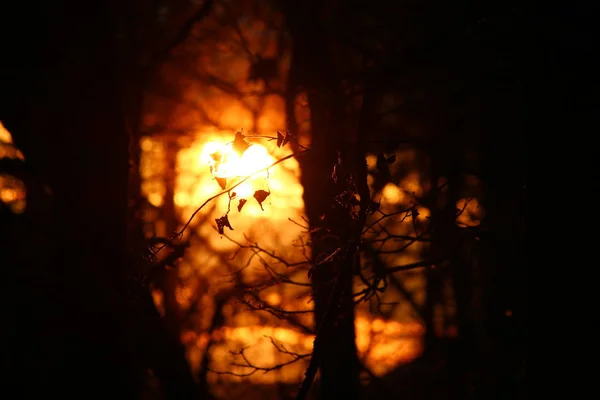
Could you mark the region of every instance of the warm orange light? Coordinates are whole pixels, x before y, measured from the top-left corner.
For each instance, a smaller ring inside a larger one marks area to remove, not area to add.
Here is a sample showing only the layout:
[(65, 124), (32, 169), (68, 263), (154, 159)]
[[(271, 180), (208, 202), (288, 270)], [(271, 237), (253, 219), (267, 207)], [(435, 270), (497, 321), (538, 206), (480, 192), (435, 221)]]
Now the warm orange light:
[(259, 144), (251, 144), (240, 156), (231, 143), (209, 142), (205, 144), (200, 156), (200, 161), (210, 166), (211, 172), (214, 177), (231, 179), (251, 177), (250, 179), (235, 188), (236, 197), (245, 198), (251, 197), (256, 189), (253, 184), (259, 179), (265, 179), (269, 176), (267, 169), (275, 160), (268, 152), (266, 148)]
[(12, 142), (12, 136), (9, 131), (5, 128), (1, 121), (0, 122), (0, 142), (5, 142), (3, 143), (11, 144)]
[[(215, 177), (224, 178), (246, 177), (270, 166), (274, 160), (268, 153), (265, 147), (259, 144), (253, 144), (248, 147), (241, 156), (234, 150), (231, 143), (226, 144), (215, 142), (207, 142), (204, 147), (201, 154), (201, 161), (209, 165), (212, 169), (212, 173)], [(266, 177), (266, 172), (257, 174)]]
[(6, 203), (9, 203), (14, 201), (18, 199), (19, 195), (18, 191), (16, 189), (10, 188), (2, 188), (0, 191), (0, 201), (2, 201)]
[[(310, 353), (313, 347), (314, 336), (305, 334), (288, 328), (269, 325), (232, 326), (227, 326), (212, 332), (199, 333), (191, 331), (182, 331), (182, 340), (188, 347), (188, 356), (194, 369), (199, 368), (200, 356), (211, 337), (218, 342), (213, 344), (213, 354), (218, 356), (213, 358), (211, 366), (216, 371), (230, 371), (240, 374), (248, 373), (250, 369), (231, 364), (240, 361), (231, 355), (231, 351), (246, 348), (245, 354), (255, 365), (271, 366), (284, 361), (289, 361), (290, 357), (283, 355), (274, 347), (271, 338), (287, 350), (300, 354)], [(414, 323), (402, 323), (371, 318), (360, 315), (356, 319), (356, 342), (359, 355), (367, 367), (378, 376), (383, 376), (399, 365), (411, 361), (422, 352), (421, 341), (424, 331), (421, 325)], [(249, 381), (266, 383), (282, 382), (293, 383), (300, 381), (306, 368), (306, 362), (300, 362), (286, 367), (277, 374), (268, 374), (258, 373), (248, 377)], [(241, 379), (228, 375), (218, 375), (220, 379), (239, 381)], [(209, 379), (213, 380), (218, 377), (212, 374)]]
[[(247, 176), (267, 168), (275, 161), (268, 153), (265, 147), (261, 145), (255, 144), (249, 147), (243, 154), (240, 160), (241, 176)], [(264, 171), (256, 175), (267, 176), (267, 171)]]

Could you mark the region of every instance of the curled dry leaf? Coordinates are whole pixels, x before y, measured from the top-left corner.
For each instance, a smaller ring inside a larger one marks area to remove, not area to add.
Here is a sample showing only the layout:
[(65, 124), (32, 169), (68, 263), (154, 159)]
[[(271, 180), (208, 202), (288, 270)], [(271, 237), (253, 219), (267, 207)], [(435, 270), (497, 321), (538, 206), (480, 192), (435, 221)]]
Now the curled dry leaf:
[(240, 156), (244, 153), (249, 146), (249, 144), (244, 140), (245, 136), (242, 131), (238, 131), (235, 135), (233, 143), (233, 150), (237, 152)]
[(220, 186), (222, 190), (225, 190), (227, 185), (227, 180), (226, 178), (216, 177), (215, 179)]
[(217, 229), (220, 234), (224, 234), (224, 228), (227, 227), (231, 230), (234, 230), (231, 225), (228, 219), (228, 215), (227, 214), (222, 217), (215, 219), (215, 220), (217, 224)]
[(254, 194), (254, 198), (256, 199), (260, 206), (262, 211), (264, 211), (262, 204), (265, 200), (270, 194), (270, 192), (263, 190), (256, 190)]
[(295, 139), (293, 135), (289, 132), (288, 131), (285, 135), (278, 130), (277, 133), (277, 147), (281, 147), (284, 146), (291, 141)]
[(241, 210), (246, 203), (248, 201), (245, 199), (240, 199), (237, 207), (239, 213), (240, 211), (241, 213)]

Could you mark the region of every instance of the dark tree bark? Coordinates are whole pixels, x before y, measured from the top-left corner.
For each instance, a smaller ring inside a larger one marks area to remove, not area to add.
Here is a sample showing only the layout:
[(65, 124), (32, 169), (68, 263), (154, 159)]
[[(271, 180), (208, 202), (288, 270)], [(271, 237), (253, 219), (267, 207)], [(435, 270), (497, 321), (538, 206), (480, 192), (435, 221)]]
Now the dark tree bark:
[[(47, 226), (40, 226), (38, 221), (30, 221), (33, 227), (44, 230), (45, 247), (35, 250), (39, 243), (30, 243), (31, 251), (43, 251), (45, 260), (40, 264), (26, 266), (30, 274), (18, 276), (24, 293), (35, 307), (15, 325), (17, 332), (36, 329), (21, 345), (38, 347), (34, 360), (23, 360), (23, 376), (33, 383), (45, 383), (47, 393), (77, 393), (83, 388), (107, 395), (122, 392), (132, 396), (140, 382), (142, 370), (133, 367), (134, 360), (124, 338), (125, 321), (116, 284), (125, 259), (126, 208), (127, 198), (128, 139), (120, 127), (124, 126), (118, 106), (119, 90), (113, 64), (111, 18), (109, 6), (97, 8), (92, 18), (75, 18), (85, 14), (77, 5), (64, 2), (40, 7), (31, 13), (23, 9), (3, 10), (3, 14), (33, 31), (23, 30), (22, 35), (32, 35), (30, 42), (10, 42), (6, 54), (0, 119), (13, 134), (16, 143), (25, 153), (29, 170), (48, 188), (49, 195), (43, 199), (29, 196), (29, 213), (35, 214), (42, 201), (49, 201)], [(44, 289), (35, 286), (35, 280), (44, 279)], [(28, 313), (26, 309), (16, 309), (15, 315)], [(19, 360), (23, 355), (17, 351), (13, 356)]]
[(488, 119), (496, 123), (489, 125), (490, 134), (483, 143), (484, 206), (487, 214), (482, 223), (487, 233), (481, 237), (484, 263), (484, 319), (485, 337), (482, 351), (483, 365), (487, 370), (484, 396), (493, 393), (500, 397), (526, 398), (525, 380), (527, 353), (527, 280), (526, 225), (527, 209), (526, 186), (527, 182), (524, 134), (522, 130), (522, 105), (518, 102), (498, 113), (498, 109), (507, 105), (500, 100), (513, 97), (519, 86), (504, 86), (505, 94), (496, 100), (489, 99)]
[(189, 398), (193, 396), (194, 385), (181, 349), (168, 336), (147, 290), (130, 281), (127, 246), (129, 142), (123, 115), (121, 81), (115, 28), (122, 5), (110, 2), (95, 5), (92, 13), (86, 3), (70, 1), (32, 3), (2, 2), (0, 13), (4, 18), (0, 35), (3, 52), (0, 77), (0, 118), (26, 156), (25, 180), (28, 191), (28, 208), (23, 216), (11, 218), (11, 226), (2, 224), (3, 256), (8, 260), (9, 279), (16, 283), (7, 288), (8, 297), (17, 300), (4, 302), (9, 318), (8, 345), (2, 356), (4, 364), (13, 365), (8, 381), (18, 385), (24, 396), (39, 392), (45, 395), (137, 398), (148, 368), (152, 368), (160, 379), (166, 398)]
[[(320, 374), (320, 398), (327, 399), (339, 398), (350, 399), (360, 398), (359, 366), (355, 341), (353, 283), (360, 224), (349, 216), (348, 211), (336, 204), (335, 197), (345, 189), (345, 178), (342, 171), (353, 172), (355, 159), (348, 145), (347, 131), (344, 125), (345, 118), (342, 93), (331, 62), (331, 53), (327, 43), (327, 36), (320, 20), (321, 5), (319, 1), (309, 2), (287, 2), (285, 12), (293, 43), (292, 68), (296, 86), (287, 90), (298, 93), (299, 87), (307, 93), (311, 116), (311, 151), (299, 159), (302, 175), (305, 208), (312, 231), (311, 240), (313, 259), (317, 264), (313, 269), (311, 277), (313, 289), (317, 338), (313, 358), (313, 368), (318, 362)], [(334, 178), (334, 168), (340, 159), (343, 166), (339, 166)]]

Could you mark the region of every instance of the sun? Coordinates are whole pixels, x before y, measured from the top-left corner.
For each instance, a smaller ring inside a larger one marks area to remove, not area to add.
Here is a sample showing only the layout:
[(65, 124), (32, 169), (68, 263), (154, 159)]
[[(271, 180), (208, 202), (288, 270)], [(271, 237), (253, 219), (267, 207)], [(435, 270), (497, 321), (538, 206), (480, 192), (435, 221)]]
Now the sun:
[(267, 179), (269, 174), (268, 167), (272, 165), (275, 160), (268, 152), (266, 148), (259, 144), (250, 144), (241, 154), (234, 149), (233, 143), (227, 143), (215, 141), (205, 143), (200, 158), (202, 163), (208, 164), (211, 174), (216, 178), (225, 178), (228, 182), (235, 183), (235, 181), (249, 177), (245, 182), (235, 188), (236, 196), (240, 198), (247, 198), (252, 196), (256, 189), (257, 184)]

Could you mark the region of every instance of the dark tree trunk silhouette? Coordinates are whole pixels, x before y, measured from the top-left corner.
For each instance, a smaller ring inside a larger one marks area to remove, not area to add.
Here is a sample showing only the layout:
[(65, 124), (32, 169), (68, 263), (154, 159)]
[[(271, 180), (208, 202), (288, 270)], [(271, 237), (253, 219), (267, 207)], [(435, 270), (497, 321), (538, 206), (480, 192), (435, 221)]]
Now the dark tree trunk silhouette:
[[(143, 370), (134, 368), (134, 358), (126, 340), (126, 324), (117, 283), (125, 261), (128, 149), (128, 137), (123, 131), (118, 99), (119, 93), (113, 62), (110, 7), (98, 8), (91, 19), (68, 17), (63, 8), (68, 8), (72, 15), (85, 15), (76, 4), (61, 3), (43, 7), (29, 25), (23, 14), (16, 15), (7, 10), (1, 14), (10, 16), (34, 31), (37, 43), (19, 43), (17, 49), (13, 43), (4, 56), (10, 70), (2, 74), (12, 81), (8, 88), (3, 84), (1, 118), (26, 156), (28, 167), (47, 187), (49, 194), (45, 200), (30, 196), (30, 212), (35, 213), (40, 201), (50, 201), (48, 223), (41, 228), (36, 221), (30, 221), (48, 237), (45, 246), (31, 251), (44, 251), (44, 264), (28, 266), (34, 273), (21, 277), (26, 296), (39, 307), (21, 318), (27, 321), (15, 326), (18, 331), (27, 330), (29, 323), (37, 325), (35, 331), (21, 346), (39, 346), (23, 372), (33, 382), (45, 383), (47, 392), (78, 393), (76, 386), (108, 395), (117, 391), (133, 396), (141, 380)], [(46, 288), (40, 292), (33, 284), (44, 275)]]
[[(484, 278), (484, 317), (485, 341), (482, 356), (487, 378), (494, 380), (486, 382), (484, 395), (494, 393), (501, 397), (512, 396), (516, 393), (522, 396), (526, 394), (525, 383), (527, 344), (527, 278), (526, 229), (526, 169), (525, 146), (521, 122), (522, 105), (518, 102), (498, 113), (498, 109), (506, 105), (501, 98), (489, 99), (489, 109), (485, 110), (487, 118), (495, 123), (487, 128), (492, 132), (482, 143), (484, 188), (486, 217), (483, 222), (487, 233), (481, 237), (485, 263)], [(507, 95), (513, 95), (518, 86), (504, 87)]]
[[(333, 178), (334, 168), (340, 156), (346, 172), (352, 172), (355, 160), (350, 151), (346, 134), (342, 92), (332, 66), (330, 49), (327, 44), (327, 36), (319, 19), (322, 4), (314, 2), (287, 4), (286, 16), (293, 43), (292, 69), (295, 73), (294, 82), (307, 93), (311, 116), (311, 151), (299, 160), (302, 173), (301, 181), (304, 188), (304, 204), (312, 232), (311, 239), (313, 259), (318, 265), (312, 269), (312, 280), (317, 338), (312, 362), (313, 368), (318, 362), (320, 374), (320, 398), (327, 399), (337, 398), (354, 399), (360, 397), (359, 368), (355, 340), (353, 286), (357, 247), (356, 224), (345, 210), (335, 204), (335, 198), (342, 190), (344, 178), (341, 167), (337, 172), (339, 181)], [(297, 87), (287, 89), (294, 92)]]
[(63, 1), (56, 3), (2, 3), (0, 13), (13, 23), (3, 24), (1, 34), (3, 53), (0, 94), (0, 118), (26, 156), (28, 209), (18, 222), (27, 224), (23, 231), (2, 232), (11, 277), (17, 284), (9, 288), (9, 296), (20, 300), (2, 303), (10, 312), (9, 350), (3, 354), (3, 362), (11, 365), (12, 382), (21, 383), (19, 390), (25, 396), (38, 390), (46, 394), (87, 396), (88, 392), (100, 397), (137, 398), (149, 367), (160, 378), (166, 398), (191, 398), (195, 387), (181, 349), (170, 339), (146, 289), (129, 280), (127, 239), (129, 144), (121, 102), (122, 96), (117, 45), (116, 21), (121, 9), (117, 3), (97, 4), (91, 14), (85, 3)]

